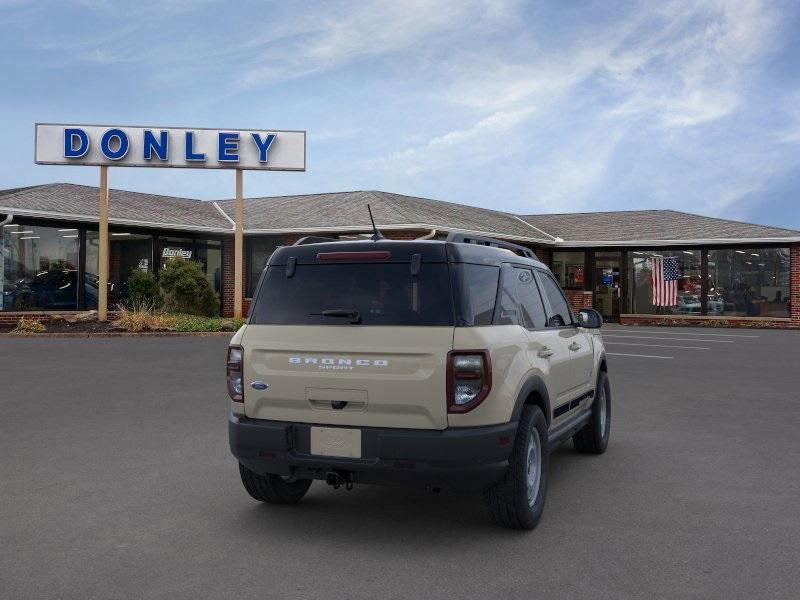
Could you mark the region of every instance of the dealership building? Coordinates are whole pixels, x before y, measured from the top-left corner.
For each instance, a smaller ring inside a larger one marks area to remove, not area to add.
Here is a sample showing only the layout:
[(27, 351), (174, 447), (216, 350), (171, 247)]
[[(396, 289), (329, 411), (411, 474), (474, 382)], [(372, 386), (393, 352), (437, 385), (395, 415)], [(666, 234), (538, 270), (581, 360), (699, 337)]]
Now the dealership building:
[[(397, 239), (444, 239), (451, 231), (504, 239), (530, 248), (553, 270), (574, 307), (595, 307), (609, 320), (625, 323), (677, 323), (800, 328), (800, 231), (701, 216), (669, 210), (652, 210), (562, 214), (519, 215), (453, 203), (377, 191), (357, 191), (295, 196), (252, 198), (244, 200), (244, 232), (245, 238), (243, 292), (246, 306), (268, 257), (278, 246), (290, 244), (309, 234), (350, 240), (371, 233), (367, 204), (385, 236)], [(16, 321), (22, 313), (40, 316), (96, 308), (98, 295), (98, 187), (59, 183), (0, 190), (0, 221), (9, 214), (13, 219), (1, 227), (0, 323)], [(232, 315), (234, 299), (234, 200), (208, 201), (111, 189), (109, 200), (109, 305), (113, 306), (127, 297), (127, 280), (134, 268), (157, 274), (168, 259), (197, 260), (221, 300), (221, 314)], [(657, 273), (666, 274), (673, 291), (665, 296), (656, 294)]]

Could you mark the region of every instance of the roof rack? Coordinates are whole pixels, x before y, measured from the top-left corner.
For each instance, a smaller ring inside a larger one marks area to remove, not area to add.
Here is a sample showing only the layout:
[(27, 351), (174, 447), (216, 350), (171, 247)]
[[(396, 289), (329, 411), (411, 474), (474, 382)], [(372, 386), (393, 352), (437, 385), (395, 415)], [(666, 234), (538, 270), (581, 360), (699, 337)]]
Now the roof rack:
[(465, 243), (500, 248), (509, 250), (519, 255), (536, 260), (538, 260), (536, 256), (532, 250), (523, 246), (500, 240), (494, 238), (479, 236), (456, 232), (452, 232), (447, 235), (446, 241), (454, 243)]
[(341, 241), (334, 238), (318, 236), (306, 236), (297, 240), (293, 245), (295, 246), (311, 244), (320, 243), (332, 242), (336, 242)]

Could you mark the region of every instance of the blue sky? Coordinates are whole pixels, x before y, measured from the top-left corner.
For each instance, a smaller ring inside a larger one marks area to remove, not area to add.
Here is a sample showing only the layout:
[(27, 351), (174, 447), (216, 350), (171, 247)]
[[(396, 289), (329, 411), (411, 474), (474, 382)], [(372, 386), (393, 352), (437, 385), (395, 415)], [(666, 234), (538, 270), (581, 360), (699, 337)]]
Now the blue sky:
[[(523, 213), (668, 208), (800, 229), (800, 4), (754, 0), (719, 2), (536, 2), (459, 0), (383, 2), (205, 2), (201, 0), (38, 2), (0, 0), (0, 119), (4, 141), (0, 146), (0, 188), (59, 181), (97, 185), (97, 169), (33, 165), (33, 122), (38, 121), (308, 130), (308, 171), (304, 173), (245, 173), (247, 196), (380, 189)], [(118, 169), (109, 172), (112, 187), (212, 199), (232, 196), (234, 174), (216, 170)]]

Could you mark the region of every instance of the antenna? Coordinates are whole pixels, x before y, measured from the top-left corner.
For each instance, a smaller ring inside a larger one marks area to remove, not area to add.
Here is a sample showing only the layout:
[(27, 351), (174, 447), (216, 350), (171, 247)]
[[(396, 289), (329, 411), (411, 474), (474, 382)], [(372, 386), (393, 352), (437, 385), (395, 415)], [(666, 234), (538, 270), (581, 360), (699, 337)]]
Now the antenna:
[(367, 204), (368, 211), (374, 232), (373, 236), (370, 238), (374, 241), (385, 239), (382, 233), (378, 229), (375, 223), (375, 221), (372, 213), (370, 204)]

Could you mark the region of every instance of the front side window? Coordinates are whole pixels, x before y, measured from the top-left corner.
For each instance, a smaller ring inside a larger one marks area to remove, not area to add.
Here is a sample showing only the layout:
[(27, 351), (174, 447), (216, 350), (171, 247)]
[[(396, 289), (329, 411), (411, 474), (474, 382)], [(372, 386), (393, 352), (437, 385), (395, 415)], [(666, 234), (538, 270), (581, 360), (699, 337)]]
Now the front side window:
[(708, 250), (708, 315), (715, 315), (788, 318), (790, 314), (789, 300), (790, 292), (790, 255), (789, 248), (724, 248)]
[(539, 281), (542, 287), (542, 292), (549, 302), (550, 308), (550, 313), (548, 321), (548, 326), (564, 326), (572, 324), (572, 315), (568, 304), (562, 292), (551, 275), (544, 273), (539, 273)]
[(58, 228), (16, 224), (11, 223), (0, 228), (2, 254), (0, 258), (0, 292), (2, 299), (0, 306), (3, 310), (76, 310), (78, 300), (78, 276), (79, 240), (77, 229), (68, 227)]
[(369, 263), (365, 264), (323, 264), (297, 265), (290, 277), (286, 265), (275, 265), (268, 267), (264, 283), (260, 286), (250, 317), (250, 324), (299, 325), (337, 325), (350, 324), (396, 326), (450, 326), (454, 324), (452, 299), (448, 266), (443, 263), (423, 263), (418, 274), (412, 275), (409, 263)]

